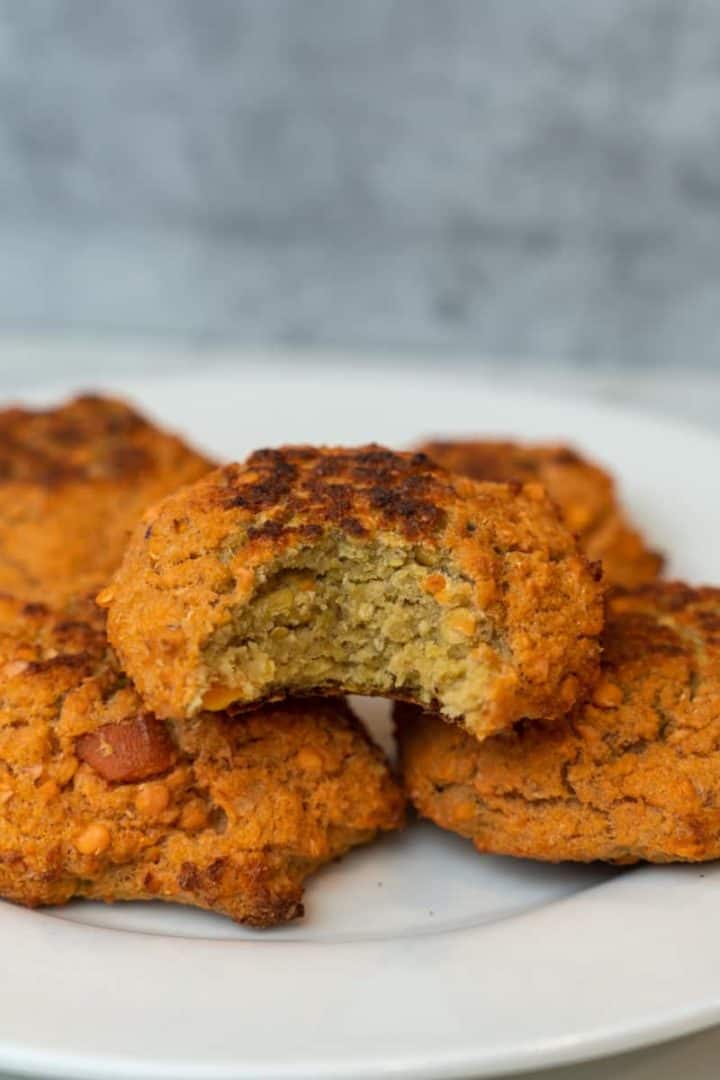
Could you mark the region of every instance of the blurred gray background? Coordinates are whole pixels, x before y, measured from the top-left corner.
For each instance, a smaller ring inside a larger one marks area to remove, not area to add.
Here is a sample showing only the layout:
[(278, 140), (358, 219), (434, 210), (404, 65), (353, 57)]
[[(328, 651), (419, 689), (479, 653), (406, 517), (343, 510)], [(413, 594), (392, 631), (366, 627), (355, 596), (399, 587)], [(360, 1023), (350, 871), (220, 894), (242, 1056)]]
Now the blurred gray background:
[(0, 0), (0, 331), (15, 334), (107, 335), (158, 340), (395, 349), (572, 363), (581, 367), (716, 366), (720, 343), (720, 2), (700, 0), (102, 0)]

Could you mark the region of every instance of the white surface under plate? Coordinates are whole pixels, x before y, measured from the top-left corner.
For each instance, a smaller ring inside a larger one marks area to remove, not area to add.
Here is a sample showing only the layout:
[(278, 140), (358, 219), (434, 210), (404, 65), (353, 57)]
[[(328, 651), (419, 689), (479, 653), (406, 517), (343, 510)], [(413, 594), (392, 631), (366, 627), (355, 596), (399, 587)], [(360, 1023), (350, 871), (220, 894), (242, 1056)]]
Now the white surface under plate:
[[(720, 901), (720, 867), (648, 867), (620, 872), (598, 867), (547, 866), (476, 855), (469, 845), (428, 825), (414, 826), (323, 871), (308, 885), (305, 921), (266, 933), (247, 931), (220, 917), (158, 904), (104, 906), (86, 903), (37, 913), (0, 903), (0, 942), (4, 989), (0, 1021), (0, 1069), (47, 1077), (278, 1080), (282, 1078), (442, 1078), (484, 1076), (617, 1052), (701, 1028), (720, 1019), (720, 936), (715, 932)], [(319, 368), (299, 375), (286, 371), (114, 383), (150, 411), (223, 457), (240, 457), (253, 447), (300, 440), (352, 443), (376, 439), (399, 447), (427, 434), (483, 433), (568, 439), (608, 463), (622, 479), (623, 493), (650, 537), (672, 555), (670, 571), (694, 581), (720, 581), (720, 509), (715, 478), (720, 440), (693, 429), (592, 405), (500, 393), (477, 379), (335, 376)], [(377, 731), (385, 725), (382, 702), (362, 704)], [(36, 396), (50, 401), (58, 386)]]

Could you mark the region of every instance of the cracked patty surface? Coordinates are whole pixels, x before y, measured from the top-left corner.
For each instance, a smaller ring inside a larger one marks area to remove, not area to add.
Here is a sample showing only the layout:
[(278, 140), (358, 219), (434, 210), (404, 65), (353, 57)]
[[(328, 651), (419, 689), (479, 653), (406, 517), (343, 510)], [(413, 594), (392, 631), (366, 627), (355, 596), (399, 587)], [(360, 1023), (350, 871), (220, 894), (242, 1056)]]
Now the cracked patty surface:
[(214, 464), (173, 435), (158, 428), (120, 400), (87, 395), (45, 411), (12, 408), (0, 411), (0, 589), (31, 599), (63, 604), (72, 596), (88, 595), (102, 586), (117, 567), (131, 530), (149, 504), (207, 472)]
[(481, 738), (525, 715), (558, 716), (567, 711), (596, 676), (603, 603), (597, 578), (540, 485), (479, 484), (436, 467), (422, 454), (399, 454), (374, 445), (354, 449), (293, 447), (255, 452), (246, 463), (218, 470), (151, 509), (133, 536), (120, 569), (100, 600), (108, 607), (108, 635), (145, 701), (161, 717), (193, 716), (202, 708), (242, 707), (289, 693), (372, 693), (436, 706)]
[(423, 816), (472, 840), (479, 851), (547, 860), (605, 860), (619, 863), (709, 860), (720, 857), (720, 589), (690, 587), (672, 582), (615, 595), (609, 600), (602, 675), (590, 702), (577, 708), (560, 724), (524, 721), (513, 730), (479, 744), (437, 717), (401, 707), (397, 712), (402, 769), (409, 798)]
[(116, 665), (98, 621), (85, 621), (80, 610), (58, 613), (2, 595), (0, 599), (0, 896), (30, 906), (60, 904), (78, 896), (108, 901), (161, 899), (202, 907), (255, 926), (268, 926), (302, 915), (303, 882), (318, 867), (402, 823), (404, 798), (384, 759), (341, 700), (288, 701), (232, 719), (225, 714), (205, 715), (177, 724), (161, 721), (148, 712)]
[(612, 586), (634, 587), (653, 582), (663, 569), (663, 556), (649, 548), (641, 533), (630, 522), (620, 502), (614, 480), (608, 472), (567, 446), (550, 444), (525, 444), (507, 441), (470, 440), (428, 442), (421, 447), (431, 458), (452, 471), (484, 481), (541, 482), (558, 506), (569, 529), (577, 535), (582, 549), (590, 559), (602, 561), (605, 582)]

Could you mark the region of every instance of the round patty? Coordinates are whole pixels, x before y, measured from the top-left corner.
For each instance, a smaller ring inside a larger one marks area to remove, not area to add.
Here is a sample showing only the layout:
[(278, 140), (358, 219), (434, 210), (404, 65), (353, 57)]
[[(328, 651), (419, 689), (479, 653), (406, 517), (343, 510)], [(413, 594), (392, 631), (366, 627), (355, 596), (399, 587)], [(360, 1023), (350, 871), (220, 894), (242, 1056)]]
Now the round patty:
[(214, 465), (175, 436), (159, 429), (120, 400), (85, 395), (46, 412), (14, 408), (0, 411), (0, 589), (32, 599), (61, 604), (71, 597), (87, 594), (103, 586), (118, 565), (131, 530), (147, 507), (183, 484), (196, 480)]
[(432, 458), (450, 470), (484, 481), (541, 482), (558, 506), (569, 529), (578, 536), (580, 547), (590, 559), (602, 561), (605, 582), (614, 586), (634, 587), (653, 582), (662, 571), (663, 557), (648, 547), (640, 532), (630, 523), (620, 502), (612, 476), (596, 464), (589, 461), (567, 446), (548, 444), (524, 444), (507, 441), (470, 440), (428, 442), (420, 448)]
[(341, 700), (290, 701), (231, 719), (226, 714), (201, 716), (179, 724), (160, 721), (147, 711), (115, 663), (101, 629), (79, 619), (0, 596), (0, 896), (30, 906), (64, 903), (76, 896), (108, 901), (161, 899), (208, 908), (254, 926), (269, 926), (301, 915), (303, 882), (316, 868), (402, 822), (404, 799), (382, 756)]
[(436, 716), (401, 707), (397, 712), (402, 767), (407, 793), (419, 812), (439, 825), (471, 839), (479, 851), (547, 860), (605, 860), (618, 863), (710, 860), (720, 857), (720, 588), (693, 589), (681, 584), (666, 584), (615, 595), (610, 600), (604, 642), (603, 673), (590, 702), (577, 708), (561, 723), (526, 722), (480, 745)]
[(160, 716), (177, 718), (232, 704), (243, 706), (292, 693), (356, 693), (399, 698), (437, 707), (481, 738), (525, 715), (558, 716), (567, 711), (596, 675), (603, 604), (597, 578), (540, 485), (479, 484), (444, 471), (422, 454), (399, 454), (374, 445), (351, 450), (306, 447), (258, 451), (245, 464), (223, 467), (152, 508), (134, 534), (118, 573), (99, 601), (109, 607), (108, 635), (147, 704)]

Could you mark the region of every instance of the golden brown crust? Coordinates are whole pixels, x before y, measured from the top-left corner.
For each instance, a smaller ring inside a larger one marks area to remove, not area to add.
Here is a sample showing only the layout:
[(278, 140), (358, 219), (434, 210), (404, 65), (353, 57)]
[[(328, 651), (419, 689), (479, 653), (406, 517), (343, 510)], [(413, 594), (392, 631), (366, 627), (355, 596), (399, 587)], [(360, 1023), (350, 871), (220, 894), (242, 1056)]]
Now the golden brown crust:
[(77, 621), (72, 628), (64, 617), (5, 597), (0, 604), (0, 896), (31, 906), (62, 903), (77, 895), (102, 900), (161, 899), (204, 907), (256, 926), (267, 926), (302, 914), (302, 882), (320, 865), (402, 823), (403, 798), (382, 757), (341, 701), (288, 702), (232, 720), (222, 713), (177, 724), (164, 723), (148, 715), (115, 664), (100, 628)]
[[(103, 600), (109, 606), (108, 635), (148, 705), (160, 716), (180, 717), (194, 712), (205, 688), (204, 650), (238, 613), (253, 604), (275, 561), (290, 559), (321, 544), (371, 545), (380, 541), (429, 568), (424, 588), (431, 592), (437, 579), (437, 604), (443, 604), (443, 577), (432, 570), (439, 560), (451, 564), (467, 592), (472, 625), (482, 623), (484, 638), (471, 662), (489, 667), (488, 688), (472, 719), (472, 729), (479, 737), (504, 727), (522, 715), (558, 715), (568, 710), (596, 675), (599, 633), (602, 625), (601, 591), (595, 576), (539, 485), (478, 484), (434, 466), (423, 454), (399, 454), (374, 445), (351, 450), (307, 447), (258, 451), (243, 465), (234, 464), (216, 471), (155, 507), (135, 532), (123, 562)], [(330, 692), (374, 692), (370, 686), (332, 685)], [(387, 688), (391, 696), (413, 698), (406, 685)]]
[(652, 586), (614, 595), (609, 602), (602, 677), (588, 705), (578, 707), (563, 721), (552, 725), (527, 721), (481, 745), (436, 717), (398, 708), (402, 768), (409, 797), (421, 813), (438, 824), (473, 840), (479, 851), (548, 860), (605, 860), (620, 863), (710, 860), (720, 856), (720, 588), (693, 589), (678, 583)]
[(599, 560), (603, 563), (605, 581), (612, 586), (634, 587), (653, 582), (662, 571), (663, 556), (648, 548), (640, 532), (632, 526), (620, 504), (613, 479), (606, 471), (567, 446), (552, 444), (524, 444), (507, 441), (468, 440), (427, 442), (421, 447), (431, 458), (452, 471), (483, 481), (524, 482), (541, 482), (560, 509), (566, 524), (578, 537), (581, 548), (591, 560)]
[(45, 412), (14, 408), (0, 412), (0, 590), (53, 603), (65, 603), (70, 596), (88, 595), (104, 584), (119, 562), (130, 531), (148, 506), (183, 484), (196, 480), (214, 465), (178, 438), (156, 427), (120, 400), (87, 395)]

